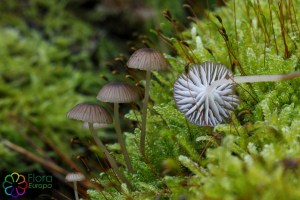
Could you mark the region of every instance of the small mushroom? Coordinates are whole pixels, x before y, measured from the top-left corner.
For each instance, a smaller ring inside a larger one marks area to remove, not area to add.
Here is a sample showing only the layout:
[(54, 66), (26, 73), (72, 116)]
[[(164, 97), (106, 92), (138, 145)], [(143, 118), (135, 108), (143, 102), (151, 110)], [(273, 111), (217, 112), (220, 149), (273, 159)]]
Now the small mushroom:
[(133, 68), (143, 70), (147, 71), (146, 72), (146, 80), (145, 93), (142, 112), (142, 125), (141, 129), (140, 148), (141, 153), (144, 157), (145, 153), (145, 145), (146, 129), (147, 107), (149, 97), (150, 83), (151, 75), (151, 71), (158, 70), (165, 70), (167, 69), (169, 65), (167, 61), (164, 57), (159, 51), (149, 48), (143, 48), (134, 52), (129, 59), (127, 63), (128, 68)]
[(227, 77), (232, 77), (232, 73), (223, 65), (218, 65), (209, 62), (205, 62), (200, 65), (194, 64), (190, 69), (188, 73), (182, 75), (175, 81), (174, 86), (174, 96), (177, 107), (181, 112), (183, 112), (189, 121), (196, 124), (200, 126), (214, 126), (219, 123), (223, 122), (224, 119), (228, 118), (231, 110), (233, 110), (239, 101), (237, 95), (233, 94), (233, 88), (234, 84), (230, 83), (217, 88), (212, 91), (209, 91), (209, 86), (213, 81)]
[(74, 107), (67, 113), (67, 117), (73, 119), (79, 120), (88, 123), (101, 123), (110, 124), (112, 123), (112, 119), (109, 113), (102, 107), (97, 104), (91, 103), (82, 103), (78, 104)]
[(86, 178), (85, 177), (82, 173), (76, 172), (78, 173), (70, 173), (66, 175), (65, 180), (68, 182), (73, 182), (73, 187), (75, 195), (75, 199), (78, 200), (79, 200), (78, 192), (77, 187), (77, 182), (82, 181)]
[(97, 137), (96, 132), (93, 125), (95, 123), (103, 123), (108, 124), (112, 123), (112, 119), (110, 115), (105, 109), (100, 106), (96, 104), (88, 103), (82, 103), (78, 104), (74, 107), (67, 113), (67, 117), (73, 119), (79, 120), (88, 123), (89, 129), (96, 143), (106, 156), (111, 166), (118, 177), (122, 182), (127, 184), (129, 188), (133, 188), (132, 187), (130, 183), (126, 178), (125, 176), (118, 168), (116, 160), (114, 159), (100, 139)]
[(289, 74), (277, 75), (240, 76), (235, 78), (226, 66), (212, 62), (205, 62), (201, 64), (196, 64), (192, 66), (189, 72), (178, 77), (174, 84), (174, 97), (177, 107), (187, 118), (191, 122), (201, 126), (214, 126), (222, 122), (229, 117), (230, 112), (233, 111), (239, 102), (238, 97), (233, 91), (234, 86), (238, 83), (251, 82), (275, 81), (291, 79), (300, 76), (300, 72), (294, 72)]
[(130, 172), (133, 173), (133, 169), (131, 164), (122, 133), (119, 118), (119, 103), (128, 103), (136, 101), (139, 97), (134, 87), (125, 83), (118, 82), (114, 82), (112, 83), (106, 84), (106, 85), (102, 87), (97, 96), (97, 99), (101, 101), (106, 102), (113, 103), (114, 105), (114, 117), (115, 127), (119, 144), (120, 144), (121, 150), (127, 167)]

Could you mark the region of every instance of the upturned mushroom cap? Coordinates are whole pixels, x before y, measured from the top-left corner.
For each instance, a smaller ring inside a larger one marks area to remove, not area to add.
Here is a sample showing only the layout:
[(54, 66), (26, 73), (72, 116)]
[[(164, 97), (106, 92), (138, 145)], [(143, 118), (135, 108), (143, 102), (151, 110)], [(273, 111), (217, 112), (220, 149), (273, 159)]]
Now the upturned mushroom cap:
[(96, 104), (88, 103), (81, 103), (79, 104), (78, 104), (74, 107), (67, 113), (67, 117), (73, 119), (80, 120), (84, 122), (93, 123), (100, 123), (111, 124), (112, 122), (112, 118), (108, 112), (102, 107)]
[(127, 103), (136, 101), (139, 98), (137, 90), (135, 87), (125, 83), (117, 82), (113, 82), (107, 84), (102, 87), (97, 96), (97, 99), (104, 102), (117, 103)]
[(178, 109), (183, 113), (189, 121), (200, 126), (214, 126), (225, 121), (229, 116), (230, 112), (235, 109), (239, 102), (237, 95), (235, 95), (233, 89), (235, 83), (232, 82), (214, 87), (210, 85), (215, 81), (232, 77), (233, 75), (224, 65), (211, 62), (203, 62), (205, 63), (193, 65), (188, 73), (180, 76), (174, 83), (174, 98)]
[(129, 59), (127, 63), (127, 65), (129, 68), (133, 68), (143, 70), (150, 70), (148, 71), (157, 70), (165, 70), (167, 69), (169, 65), (167, 61), (164, 57), (159, 51), (149, 48), (143, 48), (134, 52)]
[(76, 182), (85, 180), (85, 176), (81, 173), (79, 172), (75, 172), (77, 173), (70, 173), (66, 175), (65, 180), (68, 182)]

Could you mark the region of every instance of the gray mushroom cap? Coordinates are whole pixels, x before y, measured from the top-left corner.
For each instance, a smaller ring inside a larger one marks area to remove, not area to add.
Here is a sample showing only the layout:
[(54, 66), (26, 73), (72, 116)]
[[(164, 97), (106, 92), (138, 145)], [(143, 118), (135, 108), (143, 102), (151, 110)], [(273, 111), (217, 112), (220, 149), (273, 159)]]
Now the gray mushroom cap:
[(85, 176), (81, 173), (77, 172), (75, 173), (70, 173), (66, 175), (65, 180), (68, 182), (76, 182), (85, 180)]
[(174, 84), (174, 97), (177, 107), (186, 117), (189, 121), (200, 126), (214, 126), (223, 122), (229, 117), (231, 111), (233, 111), (239, 102), (237, 94), (235, 96), (233, 89), (235, 84), (232, 82), (228, 84), (221, 85), (214, 87), (210, 87), (211, 83), (217, 80), (232, 77), (233, 75), (224, 65), (211, 62), (205, 62), (201, 64), (196, 64), (192, 66), (187, 74), (180, 75)]
[(111, 124), (112, 122), (112, 118), (108, 112), (102, 107), (97, 104), (89, 103), (81, 103), (79, 104), (78, 104), (74, 107), (67, 113), (67, 117), (73, 119), (80, 120), (84, 122), (93, 123), (100, 123)]
[(157, 70), (165, 70), (168, 68), (169, 64), (162, 54), (158, 51), (150, 48), (141, 48), (133, 53), (129, 59), (127, 63), (127, 65), (129, 68), (133, 68), (143, 70), (150, 70), (148, 71)]
[(113, 82), (108, 84), (107, 84), (102, 87), (97, 96), (97, 99), (104, 102), (117, 103), (128, 103), (133, 102), (139, 99), (139, 94), (138, 96), (137, 88), (128, 84), (119, 82)]

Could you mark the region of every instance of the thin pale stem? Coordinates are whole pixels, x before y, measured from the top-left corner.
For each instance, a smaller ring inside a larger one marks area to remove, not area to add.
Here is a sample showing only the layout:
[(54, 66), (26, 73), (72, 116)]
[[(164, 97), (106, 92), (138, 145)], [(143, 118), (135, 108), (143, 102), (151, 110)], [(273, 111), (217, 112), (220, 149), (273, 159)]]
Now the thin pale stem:
[(122, 153), (124, 157), (125, 162), (129, 172), (132, 173), (133, 173), (133, 168), (130, 161), (128, 152), (126, 148), (126, 146), (122, 133), (120, 124), (119, 115), (119, 105), (118, 103), (114, 103), (114, 117), (115, 127), (117, 135), (118, 142), (120, 145)]
[(103, 152), (106, 156), (112, 168), (120, 180), (121, 182), (126, 183), (129, 189), (132, 190), (132, 186), (125, 176), (119, 169), (116, 161), (111, 155), (108, 151), (105, 146), (99, 138), (97, 137), (95, 129), (94, 130), (93, 125), (92, 123), (88, 123), (90, 132), (91, 132), (94, 139), (97, 145)]
[(79, 198), (77, 188), (77, 183), (75, 180), (73, 183), (75, 196), (75, 200), (79, 200)]
[(144, 155), (145, 157), (145, 149), (146, 131), (146, 127), (147, 111), (147, 107), (149, 98), (150, 82), (151, 76), (151, 72), (152, 71), (148, 70), (146, 72), (146, 83), (144, 99), (143, 105), (142, 116), (142, 125), (141, 130), (140, 147), (140, 151), (143, 157)]
[(229, 84), (235, 82), (233, 83), (237, 83), (256, 82), (270, 82), (286, 80), (292, 79), (298, 77), (300, 77), (300, 72), (293, 72), (288, 74), (270, 75), (265, 75), (247, 76), (239, 76), (235, 77), (232, 79), (222, 79), (212, 82), (213, 83), (209, 86), (212, 88), (216, 87), (220, 85)]

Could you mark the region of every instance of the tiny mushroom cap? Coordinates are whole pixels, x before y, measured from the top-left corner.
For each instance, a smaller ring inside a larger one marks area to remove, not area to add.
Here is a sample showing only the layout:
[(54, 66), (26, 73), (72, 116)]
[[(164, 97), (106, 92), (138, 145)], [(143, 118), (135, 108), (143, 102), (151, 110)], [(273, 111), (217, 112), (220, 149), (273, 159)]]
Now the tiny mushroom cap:
[(143, 70), (151, 70), (149, 71), (156, 70), (165, 70), (168, 68), (169, 64), (162, 54), (158, 51), (150, 48), (141, 48), (133, 53), (129, 59), (127, 63), (127, 65), (129, 68), (133, 68)]
[(97, 99), (104, 102), (117, 103), (128, 103), (133, 102), (139, 99), (139, 96), (136, 88), (135, 87), (125, 83), (117, 82), (111, 82), (113, 83), (109, 83), (102, 87), (97, 96)]
[(67, 117), (73, 119), (80, 120), (84, 122), (93, 123), (100, 123), (111, 124), (112, 122), (112, 118), (108, 112), (103, 108), (97, 104), (89, 103), (81, 103), (79, 104), (78, 104), (74, 107), (67, 113)]
[(226, 119), (239, 103), (238, 96), (234, 94), (234, 82), (224, 84), (213, 87), (211, 85), (212, 82), (222, 79), (228, 79), (233, 76), (232, 72), (227, 69), (224, 65), (211, 62), (205, 62), (201, 64), (196, 64), (192, 66), (187, 74), (184, 74), (178, 77), (174, 84), (174, 98), (178, 109), (183, 113), (189, 121), (200, 126), (214, 126), (222, 122)]
[(77, 173), (71, 173), (67, 174), (65, 178), (67, 182), (76, 182), (85, 180), (85, 176), (81, 173), (79, 172), (75, 172)]

